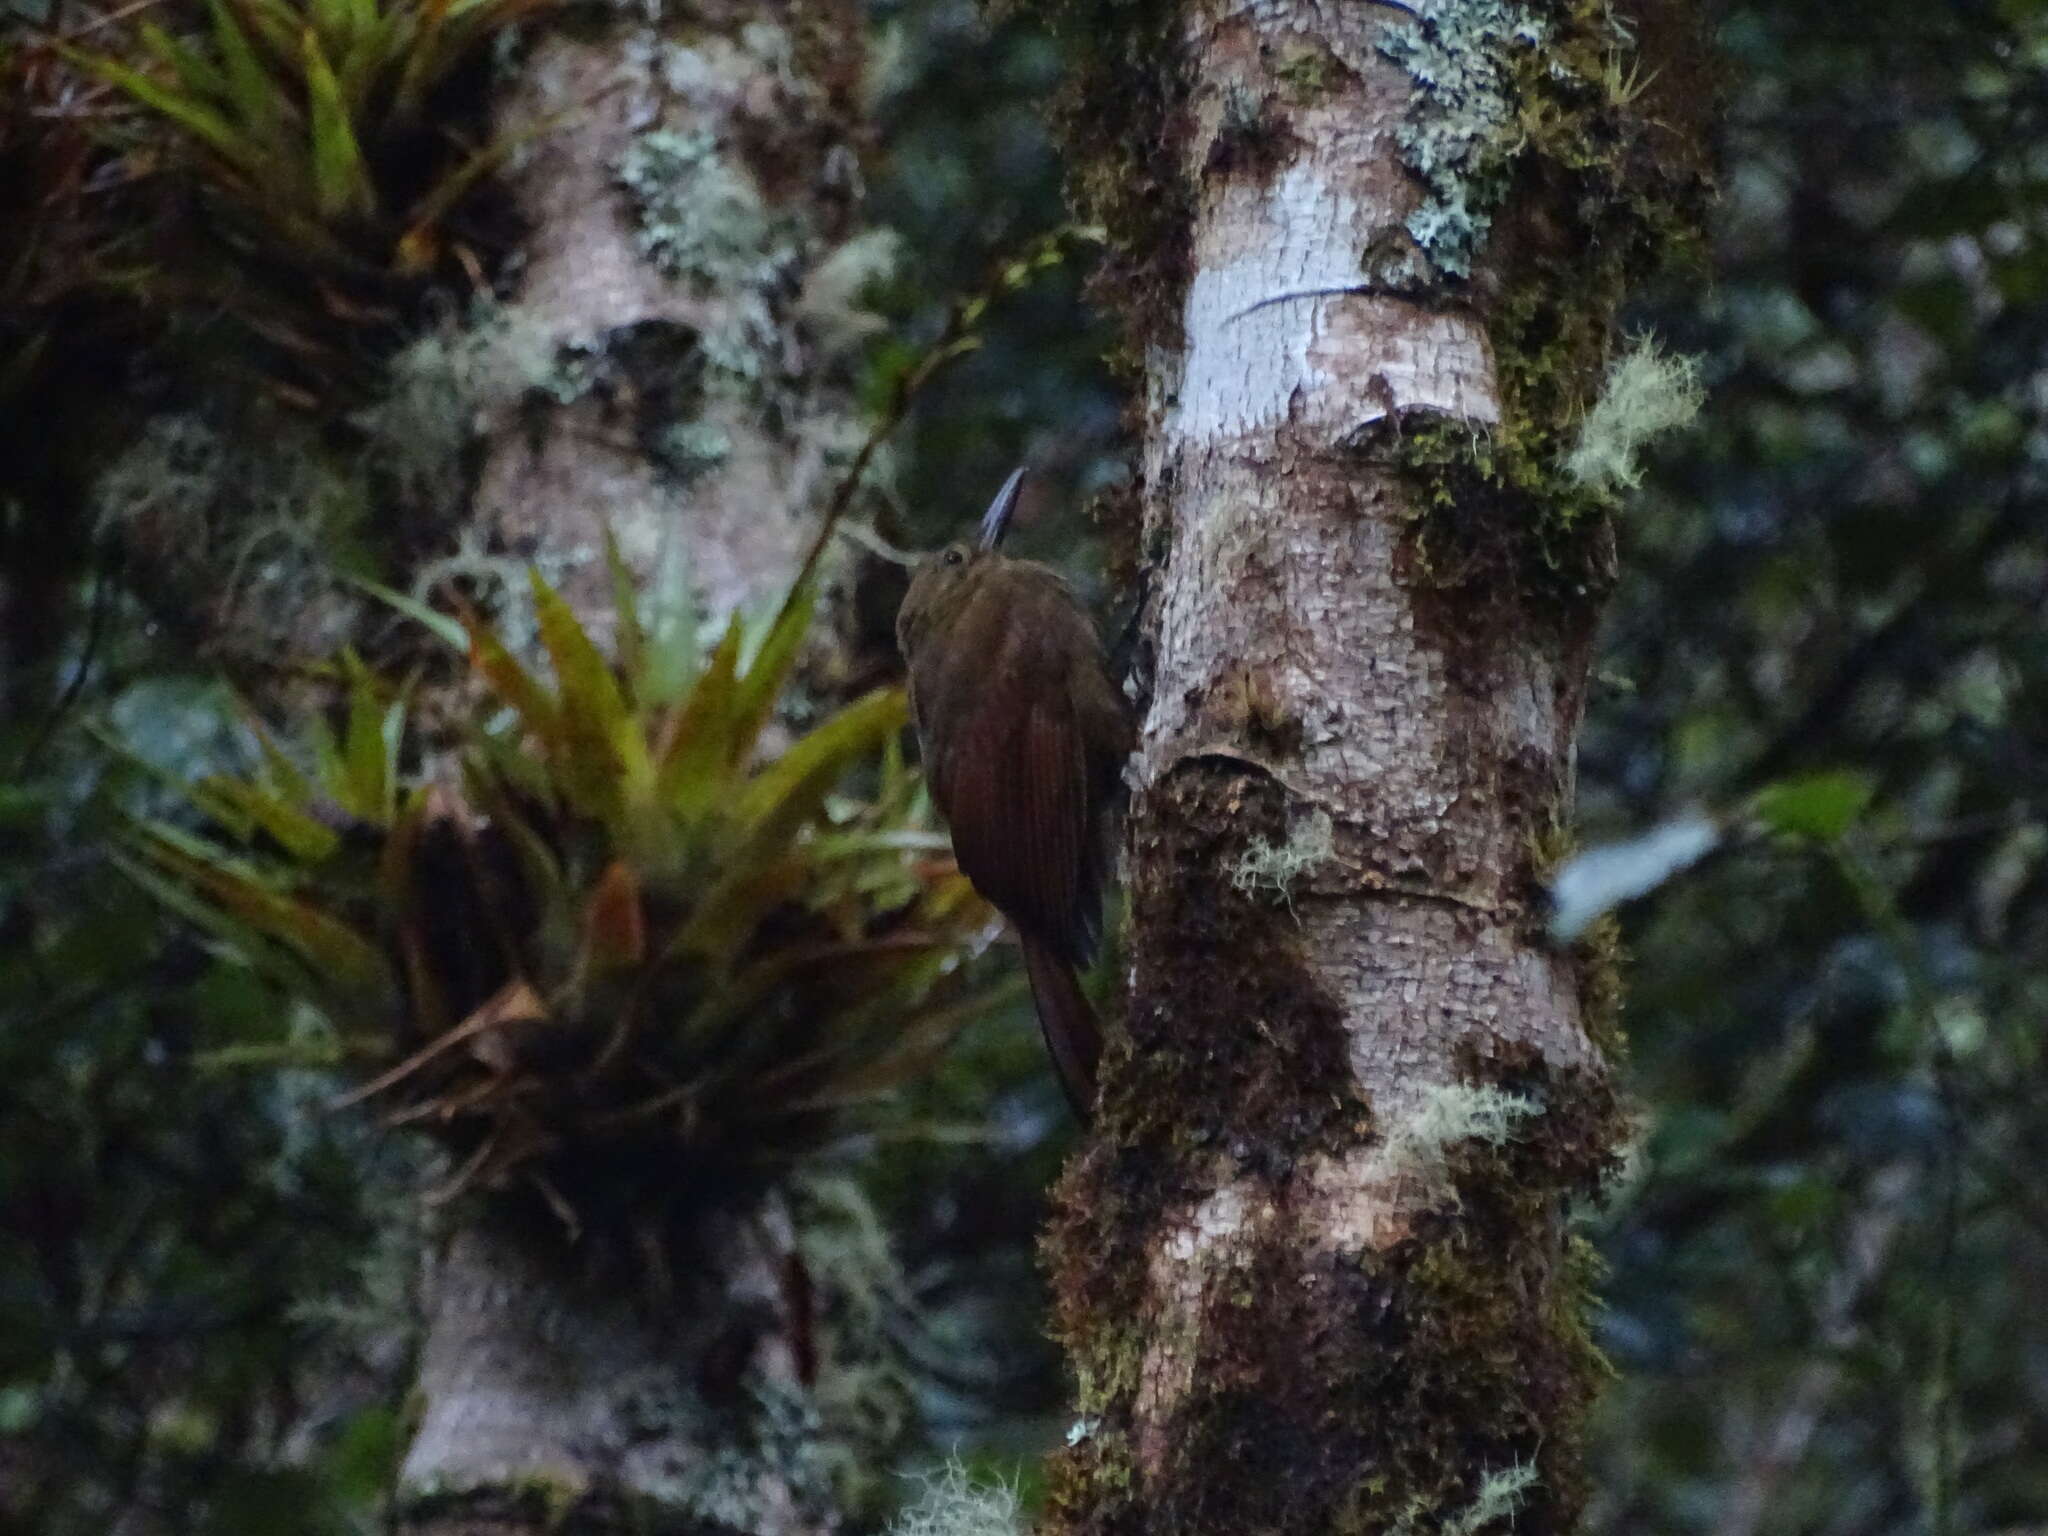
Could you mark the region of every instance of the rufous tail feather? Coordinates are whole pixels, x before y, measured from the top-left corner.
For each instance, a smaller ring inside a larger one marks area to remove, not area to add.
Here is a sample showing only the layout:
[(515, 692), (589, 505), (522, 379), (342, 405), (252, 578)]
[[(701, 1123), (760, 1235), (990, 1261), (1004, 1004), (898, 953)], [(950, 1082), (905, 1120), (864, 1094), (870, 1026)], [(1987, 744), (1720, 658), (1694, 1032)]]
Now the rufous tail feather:
[(1058, 1075), (1078, 1119), (1085, 1125), (1091, 1120), (1097, 1069), (1102, 1049), (1101, 1033), (1095, 1010), (1082, 989), (1074, 968), (1050, 947), (1028, 935), (1020, 934), (1021, 947), (1041, 1027)]

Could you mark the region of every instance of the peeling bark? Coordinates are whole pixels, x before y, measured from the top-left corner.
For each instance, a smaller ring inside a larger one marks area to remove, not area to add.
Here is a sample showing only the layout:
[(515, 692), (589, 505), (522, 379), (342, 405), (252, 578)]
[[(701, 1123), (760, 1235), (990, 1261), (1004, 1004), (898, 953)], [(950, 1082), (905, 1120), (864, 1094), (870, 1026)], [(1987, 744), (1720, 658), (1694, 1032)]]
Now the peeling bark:
[(1162, 140), (1137, 152), (1156, 174), (1138, 214), (1090, 166), (1131, 163), (1110, 109), (1084, 101), (1068, 118), (1084, 203), (1124, 234), (1111, 291), (1145, 350), (1143, 549), (1154, 553), (1150, 701), (1132, 780), (1130, 1029), (1107, 1065), (1098, 1134), (1067, 1174), (1050, 1249), (1062, 1332), (1080, 1372), (1082, 1418), (1054, 1473), (1055, 1528), (1094, 1531), (1566, 1531), (1583, 1501), (1577, 1434), (1601, 1365), (1584, 1332), (1585, 1267), (1567, 1236), (1568, 1208), (1605, 1178), (1624, 1129), (1598, 1042), (1602, 963), (1544, 949), (1531, 898), (1570, 802), (1573, 759), (1612, 510), (1555, 469), (1568, 428), (1595, 393), (1622, 287), (1675, 231), (1698, 166), (1650, 159), (1641, 119), (1586, 71), (1628, 44), (1603, 7), (1471, 0), (1338, 7), (1269, 2), (1120, 8), (1125, 32), (1096, 46), (1099, 72), (1123, 45), (1159, 62), (1129, 112)]

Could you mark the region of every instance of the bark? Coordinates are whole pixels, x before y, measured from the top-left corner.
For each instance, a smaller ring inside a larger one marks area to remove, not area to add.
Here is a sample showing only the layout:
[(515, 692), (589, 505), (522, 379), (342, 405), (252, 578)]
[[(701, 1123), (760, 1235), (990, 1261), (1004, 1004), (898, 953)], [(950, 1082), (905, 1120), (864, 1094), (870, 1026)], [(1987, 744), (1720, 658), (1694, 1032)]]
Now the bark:
[(864, 51), (858, 6), (819, 0), (788, 8), (733, 4), (693, 8), (690, 25), (624, 25), (595, 38), (551, 37), (534, 52), (502, 114), (509, 132), (551, 121), (515, 184), (519, 211), (533, 228), (512, 305), (521, 329), (550, 348), (589, 358), (578, 380), (589, 385), (535, 428), (530, 418), (499, 420), (485, 450), (473, 514), (502, 547), (564, 564), (568, 593), (586, 616), (608, 608), (610, 577), (595, 554), (607, 525), (643, 575), (665, 536), (681, 535), (702, 600), (713, 614), (781, 595), (837, 476), (866, 431), (830, 347), (830, 317), (799, 307), (808, 286), (858, 232), (862, 130), (854, 95)]
[[(1110, 225), (1115, 254), (1105, 282), (1143, 358), (1144, 489), (1135, 540), (1157, 557), (1149, 579), (1150, 702), (1130, 779), (1131, 992), (1126, 1046), (1108, 1061), (1098, 1133), (1066, 1176), (1050, 1250), (1062, 1333), (1079, 1367), (1082, 1418), (1053, 1478), (1059, 1527), (1118, 1531), (1559, 1531), (1573, 1525), (1582, 1499), (1578, 1431), (1600, 1368), (1583, 1323), (1585, 1267), (1567, 1230), (1570, 1204), (1595, 1192), (1624, 1133), (1602, 1047), (1610, 976), (1601, 960), (1545, 950), (1533, 897), (1566, 810), (1597, 604), (1610, 562), (1609, 497), (1561, 472), (1570, 427), (1598, 388), (1619, 297), (1678, 224), (1698, 164), (1652, 145), (1649, 115), (1684, 150), (1690, 111), (1588, 63), (1631, 55), (1603, 7), (1466, 1), (1334, 7), (1280, 0), (1257, 6), (1122, 7), (1123, 30), (1089, 55), (1067, 120), (1084, 201)], [(1671, 16), (1638, 17), (1645, 50), (1684, 35)], [(1150, 77), (1109, 104), (1101, 86), (1136, 59)]]
[(439, 1536), (480, 1531), (693, 1529), (797, 1534), (831, 1527), (835, 1516), (799, 1345), (813, 1327), (803, 1294), (786, 1283), (797, 1254), (788, 1220), (774, 1202), (750, 1218), (703, 1222), (694, 1263), (665, 1295), (644, 1271), (585, 1272), (555, 1233), (526, 1229), (490, 1207), (471, 1213), (451, 1231), (433, 1264), (418, 1382), (421, 1416), (402, 1470), (402, 1529)]

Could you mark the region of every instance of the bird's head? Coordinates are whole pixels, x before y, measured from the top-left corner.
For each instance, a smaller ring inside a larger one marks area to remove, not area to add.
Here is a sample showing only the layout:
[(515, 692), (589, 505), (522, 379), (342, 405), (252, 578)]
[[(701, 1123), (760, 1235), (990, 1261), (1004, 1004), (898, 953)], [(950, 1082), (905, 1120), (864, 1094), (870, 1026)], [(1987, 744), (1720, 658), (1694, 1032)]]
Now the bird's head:
[(989, 573), (1006, 561), (997, 550), (1017, 501), (1026, 471), (1021, 467), (1011, 473), (983, 516), (977, 541), (955, 541), (917, 561), (897, 622), (899, 644), (906, 657), (912, 656), (923, 639), (957, 613)]

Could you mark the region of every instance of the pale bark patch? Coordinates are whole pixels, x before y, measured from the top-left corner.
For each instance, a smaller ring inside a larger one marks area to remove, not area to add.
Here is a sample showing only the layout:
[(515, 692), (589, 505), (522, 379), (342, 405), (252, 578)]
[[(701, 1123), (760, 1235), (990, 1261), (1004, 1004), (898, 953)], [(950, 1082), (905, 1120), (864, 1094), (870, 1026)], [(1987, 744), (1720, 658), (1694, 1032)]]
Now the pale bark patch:
[(1151, 1260), (1151, 1285), (1160, 1325), (1149, 1329), (1136, 1396), (1136, 1418), (1142, 1429), (1138, 1455), (1147, 1465), (1161, 1466), (1170, 1449), (1161, 1435), (1173, 1408), (1193, 1386), (1201, 1319), (1215, 1288), (1228, 1282), (1231, 1271), (1249, 1257), (1264, 1229), (1278, 1213), (1259, 1187), (1250, 1181), (1225, 1182), (1165, 1226)]
[[(785, 1222), (735, 1223), (721, 1235), (718, 1274), (695, 1277), (705, 1292), (662, 1308), (619, 1294), (600, 1297), (568, 1274), (568, 1260), (540, 1260), (523, 1240), (476, 1224), (456, 1230), (435, 1266), (418, 1384), (423, 1415), (401, 1470), (401, 1485), (412, 1490), (449, 1491), (540, 1483), (567, 1493), (598, 1485), (672, 1499), (679, 1485), (723, 1495), (735, 1510), (759, 1513), (761, 1531), (809, 1531), (775, 1465), (760, 1460), (732, 1487), (716, 1487), (708, 1468), (720, 1464), (737, 1476), (741, 1465), (704, 1442), (712, 1419), (696, 1407), (695, 1369), (707, 1336), (732, 1310), (751, 1306), (772, 1315), (780, 1310), (775, 1247), (790, 1242)], [(752, 1367), (771, 1379), (795, 1383), (795, 1360), (781, 1334), (767, 1331), (758, 1341)]]
[(1396, 295), (1369, 293), (1362, 256), (1372, 228), (1389, 210), (1368, 204), (1348, 179), (1305, 155), (1261, 187), (1235, 181), (1196, 240), (1196, 272), (1183, 310), (1187, 353), (1176, 407), (1163, 426), (1169, 443), (1196, 448), (1286, 424), (1343, 438), (1401, 409), (1424, 408), (1488, 423), (1498, 419), (1497, 389), (1483, 326), (1466, 312), (1428, 310)]

